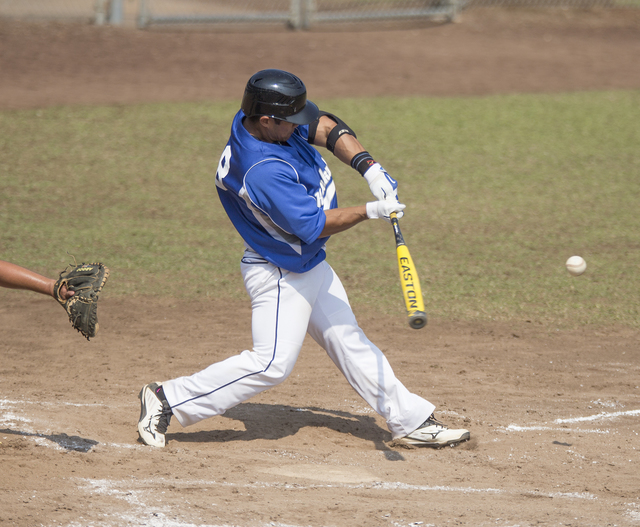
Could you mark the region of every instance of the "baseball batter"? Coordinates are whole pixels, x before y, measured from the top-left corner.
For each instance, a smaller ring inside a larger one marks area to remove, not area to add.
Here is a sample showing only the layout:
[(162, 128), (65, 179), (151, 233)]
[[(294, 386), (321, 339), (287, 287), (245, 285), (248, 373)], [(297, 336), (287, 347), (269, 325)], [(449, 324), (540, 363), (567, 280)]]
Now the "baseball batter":
[[(192, 375), (145, 385), (140, 392), (141, 412), (137, 430), (144, 444), (165, 447), (165, 434), (172, 415), (184, 426), (215, 416), (284, 381), (292, 371), (307, 332), (322, 347), (358, 394), (384, 418), (394, 439), (401, 439), (411, 444), (438, 447), (467, 440), (471, 436), (467, 430), (452, 430), (433, 418), (434, 404), (409, 391), (396, 377), (384, 354), (368, 339), (356, 321), (341, 281), (326, 260), (326, 243), (330, 236), (348, 229), (367, 219), (388, 218), (393, 211), (400, 217), (405, 206), (398, 201), (397, 183), (361, 145), (353, 131), (337, 116), (321, 111), (307, 97), (306, 87), (297, 76), (281, 70), (269, 69), (253, 74), (246, 86), (241, 106), (232, 123), (230, 138), (220, 158), (215, 181), (221, 203), (246, 245), (240, 267), (251, 302), (253, 347)], [(323, 147), (362, 174), (376, 200), (360, 206), (339, 209), (335, 183), (326, 161), (312, 145)]]

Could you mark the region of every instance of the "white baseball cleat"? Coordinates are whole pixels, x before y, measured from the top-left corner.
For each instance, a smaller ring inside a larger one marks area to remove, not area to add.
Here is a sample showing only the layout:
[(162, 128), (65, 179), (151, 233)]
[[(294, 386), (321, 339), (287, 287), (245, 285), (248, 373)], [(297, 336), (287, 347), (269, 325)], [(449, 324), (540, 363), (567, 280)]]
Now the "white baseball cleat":
[(405, 443), (418, 446), (426, 446), (440, 448), (448, 445), (455, 446), (456, 444), (470, 439), (470, 431), (463, 429), (451, 430), (445, 425), (435, 419), (433, 413), (419, 428), (401, 439)]
[(156, 382), (145, 385), (139, 393), (139, 397), (141, 404), (141, 411), (138, 426), (139, 438), (147, 445), (158, 447), (165, 447), (165, 434), (169, 425), (172, 412), (162, 390), (162, 384)]

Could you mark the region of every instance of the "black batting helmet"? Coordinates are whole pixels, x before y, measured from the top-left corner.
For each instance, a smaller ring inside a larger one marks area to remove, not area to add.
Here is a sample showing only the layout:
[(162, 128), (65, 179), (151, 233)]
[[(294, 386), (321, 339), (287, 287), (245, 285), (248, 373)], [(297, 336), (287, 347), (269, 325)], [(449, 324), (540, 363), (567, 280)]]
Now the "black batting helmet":
[(267, 116), (297, 124), (308, 124), (316, 120), (319, 114), (318, 107), (312, 102), (307, 100), (307, 94), (305, 84), (296, 76), (283, 70), (273, 69), (267, 69), (255, 73), (247, 83), (242, 101), (241, 108), (246, 116)]

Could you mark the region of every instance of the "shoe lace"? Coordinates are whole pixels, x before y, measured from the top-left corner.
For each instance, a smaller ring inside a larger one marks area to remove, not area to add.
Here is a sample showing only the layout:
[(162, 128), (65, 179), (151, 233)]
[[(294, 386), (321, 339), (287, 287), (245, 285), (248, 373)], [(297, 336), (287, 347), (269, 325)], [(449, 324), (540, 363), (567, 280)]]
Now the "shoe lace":
[(168, 404), (166, 400), (162, 401), (163, 406), (163, 410), (160, 414), (159, 420), (157, 426), (157, 431), (162, 434), (165, 434), (170, 423), (171, 417), (173, 415), (171, 409)]
[(435, 426), (443, 428), (447, 428), (445, 424), (437, 420), (434, 413), (432, 413), (427, 420), (418, 428), (422, 428), (430, 426)]
[(155, 394), (158, 398), (162, 404), (162, 409), (160, 413), (158, 423), (156, 428), (159, 433), (165, 434), (170, 423), (171, 417), (173, 413), (164, 393), (163, 387), (161, 385), (156, 387)]

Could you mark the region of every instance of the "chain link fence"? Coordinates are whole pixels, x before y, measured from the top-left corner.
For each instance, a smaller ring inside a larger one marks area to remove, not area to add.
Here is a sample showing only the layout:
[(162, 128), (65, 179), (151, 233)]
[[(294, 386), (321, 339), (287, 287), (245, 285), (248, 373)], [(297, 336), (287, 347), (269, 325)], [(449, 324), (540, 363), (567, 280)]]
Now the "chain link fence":
[(98, 24), (129, 25), (143, 27), (166, 24), (209, 24), (230, 25), (246, 23), (277, 24), (299, 29), (305, 29), (328, 23), (429, 18), (443, 18), (452, 20), (459, 11), (479, 7), (503, 6), (514, 7), (562, 7), (581, 8), (604, 7), (640, 7), (640, 0), (0, 0), (0, 19), (83, 21)]
[(295, 29), (305, 29), (325, 22), (349, 22), (388, 19), (405, 19), (423, 17), (445, 16), (451, 18), (455, 15), (457, 0), (288, 0), (265, 0), (258, 2), (247, 0), (218, 0), (214, 2), (205, 0), (141, 0), (142, 11), (140, 16), (139, 25), (144, 27), (150, 24), (177, 23), (230, 23), (261, 22), (284, 23)]

